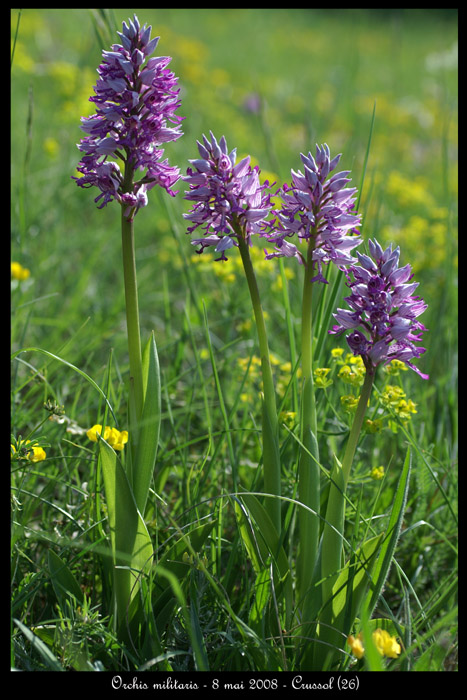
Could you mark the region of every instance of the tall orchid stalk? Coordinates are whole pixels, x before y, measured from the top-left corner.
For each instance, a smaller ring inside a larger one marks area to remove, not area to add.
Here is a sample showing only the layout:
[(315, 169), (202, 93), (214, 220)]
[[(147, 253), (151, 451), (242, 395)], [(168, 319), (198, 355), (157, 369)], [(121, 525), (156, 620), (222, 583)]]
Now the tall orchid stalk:
[(316, 660), (322, 669), (331, 661), (334, 654), (329, 645), (339, 646), (339, 625), (333, 610), (332, 601), (337, 592), (337, 582), (342, 560), (345, 513), (345, 496), (354, 457), (378, 366), (396, 360), (403, 362), (425, 379), (429, 378), (412, 363), (426, 351), (417, 344), (426, 328), (417, 318), (428, 308), (422, 298), (413, 295), (419, 284), (412, 281), (411, 266), (398, 267), (400, 250), (389, 245), (384, 251), (378, 242), (370, 240), (368, 244), (370, 256), (357, 252), (359, 265), (351, 265), (346, 272), (347, 283), (352, 293), (345, 299), (350, 309), (339, 309), (333, 314), (337, 323), (329, 333), (338, 335), (350, 331), (346, 338), (349, 347), (353, 354), (361, 357), (366, 368), (365, 379), (341, 464), (336, 458), (331, 477), (331, 483), (322, 538), (322, 586), (324, 607), (321, 619), (320, 639), (323, 643), (318, 652)]
[[(314, 283), (328, 283), (323, 274), (323, 265), (332, 262), (341, 269), (355, 260), (349, 252), (361, 242), (361, 238), (355, 235), (361, 219), (354, 209), (356, 188), (347, 188), (349, 171), (342, 171), (331, 175), (340, 160), (341, 154), (331, 159), (328, 145), (316, 146), (315, 156), (300, 154), (304, 172), (291, 170), (292, 186), (284, 185), (281, 192), (283, 204), (267, 235), (269, 241), (275, 244), (275, 250), (265, 257), (295, 257), (304, 267), (304, 275), (301, 320), (301, 358), (303, 383), (301, 405), (301, 435), (302, 449), (300, 453), (298, 495), (299, 501), (306, 507), (299, 510), (300, 541), (297, 568), (298, 592), (303, 619), (309, 619), (312, 598), (311, 581), (317, 562), (319, 545), (320, 481), (319, 455), (315, 398), (313, 384), (313, 337), (312, 302)], [(298, 243), (292, 243), (290, 239), (295, 239)]]
[(160, 422), (160, 382), (157, 352), (153, 333), (142, 353), (135, 255), (134, 222), (136, 213), (148, 203), (148, 191), (157, 184), (174, 196), (172, 187), (180, 177), (178, 168), (169, 165), (161, 145), (179, 138), (182, 134), (179, 127), (182, 118), (174, 114), (180, 105), (176, 77), (168, 68), (171, 57), (150, 57), (156, 48), (160, 37), (151, 39), (151, 26), (141, 26), (136, 15), (118, 33), (122, 44), (113, 44), (110, 51), (103, 51), (93, 96), (89, 100), (95, 104), (95, 114), (82, 119), (81, 127), (86, 135), (77, 146), (83, 155), (77, 169), (81, 176), (73, 177), (80, 188), (96, 187), (101, 191), (94, 200), (100, 209), (115, 199), (120, 205), (123, 263), (130, 375), (129, 405), (131, 458), (123, 469), (111, 447), (100, 438), (100, 452), (107, 498), (114, 565), (117, 618), (120, 624), (129, 617), (128, 606), (134, 595), (134, 580), (129, 567), (142, 571), (153, 553), (143, 518), (156, 456)]
[(191, 242), (199, 247), (197, 252), (202, 253), (206, 248), (213, 247), (215, 252), (219, 254), (217, 261), (227, 261), (226, 252), (234, 248), (239, 249), (249, 289), (255, 319), (261, 359), (263, 386), (262, 413), (262, 426), (264, 490), (267, 495), (265, 507), (279, 536), (281, 531), (281, 482), (276, 401), (266, 328), (259, 290), (250, 255), (251, 236), (261, 232), (273, 205), (267, 192), (268, 183), (260, 184), (258, 167), (251, 168), (249, 155), (236, 164), (236, 148), (229, 153), (225, 136), (218, 141), (211, 131), (210, 140), (203, 134), (203, 142), (197, 142), (200, 158), (189, 161), (191, 165), (184, 180), (191, 186), (184, 198), (193, 203), (191, 211), (183, 216), (192, 223), (187, 232), (191, 234), (202, 231), (204, 235), (195, 237)]

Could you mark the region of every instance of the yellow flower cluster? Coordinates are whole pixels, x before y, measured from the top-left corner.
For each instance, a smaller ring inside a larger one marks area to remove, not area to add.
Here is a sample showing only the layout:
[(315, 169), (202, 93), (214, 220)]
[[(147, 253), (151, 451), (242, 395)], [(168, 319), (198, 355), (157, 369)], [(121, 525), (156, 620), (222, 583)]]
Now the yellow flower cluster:
[(379, 398), (384, 407), (390, 408), (401, 420), (408, 420), (411, 418), (411, 414), (417, 413), (416, 404), (410, 399), (406, 399), (406, 394), (400, 386), (387, 385)]
[(297, 413), (292, 411), (282, 411), (279, 416), (279, 422), (283, 425), (290, 429), (294, 427), (297, 417)]
[(380, 400), (383, 405), (388, 407), (390, 406), (394, 407), (406, 394), (400, 386), (387, 385), (381, 395)]
[(400, 371), (408, 371), (407, 365), (403, 362), (397, 359), (393, 359), (391, 362), (384, 366), (384, 371), (388, 374), (392, 376), (399, 376)]
[(11, 262), (11, 278), (19, 280), (25, 280), (29, 278), (30, 274), (30, 270), (24, 267), (18, 262)]
[(365, 369), (362, 358), (360, 356), (354, 357), (352, 356), (353, 361), (351, 364), (346, 364), (342, 366), (338, 373), (338, 377), (352, 386), (359, 386), (363, 384), (365, 373)]
[(344, 349), (339, 347), (331, 350), (331, 355), (332, 359), (336, 364), (341, 366), (338, 372), (338, 377), (352, 386), (358, 387), (362, 385), (365, 377), (365, 367), (361, 356), (356, 356), (351, 353), (346, 353), (344, 356)]
[[(42, 447), (32, 447), (30, 451), (27, 454), (26, 458), (30, 461), (35, 463), (46, 459), (46, 453)], [(18, 444), (18, 449), (20, 449), (25, 445), (30, 444), (30, 439), (25, 441), (20, 441)], [(11, 450), (13, 455), (17, 453), (16, 447), (11, 443)]]
[(314, 377), (314, 383), (316, 388), (320, 388), (324, 389), (333, 384), (333, 380), (327, 376), (330, 372), (330, 368), (316, 368), (313, 373)]
[(331, 355), (333, 359), (337, 362), (342, 361), (342, 357), (344, 352), (343, 348), (338, 347), (331, 350)]
[[(337, 377), (347, 384), (356, 388), (360, 387), (364, 380), (366, 370), (362, 358), (346, 352), (343, 348), (338, 347), (331, 350), (331, 356), (333, 364), (340, 367), (337, 373)], [(389, 409), (397, 417), (404, 421), (410, 420), (412, 414), (417, 413), (416, 405), (412, 400), (407, 398), (403, 388), (388, 383), (378, 398), (382, 407)], [(327, 368), (319, 368), (314, 371), (315, 381), (315, 387), (322, 388), (331, 384), (332, 380), (328, 375), (331, 370)], [(407, 371), (407, 365), (399, 360), (395, 359), (383, 367), (388, 377), (398, 377), (401, 371)], [(340, 397), (341, 404), (345, 412), (352, 413), (356, 410), (359, 397), (352, 394), (347, 394)], [(379, 433), (383, 428), (383, 418), (365, 419), (364, 427), (367, 433)], [(397, 423), (389, 418), (389, 426), (395, 433), (397, 430)]]
[(370, 473), (371, 478), (375, 480), (381, 480), (384, 476), (384, 468), (385, 467), (382, 466), (378, 467), (373, 467)]
[[(372, 634), (373, 641), (377, 649), (381, 656), (386, 656), (390, 658), (397, 658), (401, 652), (401, 648), (395, 637), (390, 635), (387, 631), (377, 628)], [(350, 634), (347, 640), (353, 654), (357, 659), (361, 659), (364, 655), (365, 651), (363, 643), (362, 635), (361, 633), (356, 637)]]
[(376, 419), (374, 420), (370, 419), (366, 419), (364, 425), (366, 432), (371, 434), (380, 433), (383, 428), (383, 423), (381, 419)]
[(356, 410), (358, 404), (359, 398), (352, 395), (345, 395), (340, 397), (340, 399), (343, 409), (347, 412), (351, 413)]
[[(128, 431), (119, 431), (115, 428), (105, 427), (103, 438), (115, 450), (120, 451), (124, 449), (124, 445), (128, 442)], [(98, 442), (97, 434), (102, 435), (102, 425), (97, 424), (88, 430), (86, 434), (89, 439), (94, 442)]]

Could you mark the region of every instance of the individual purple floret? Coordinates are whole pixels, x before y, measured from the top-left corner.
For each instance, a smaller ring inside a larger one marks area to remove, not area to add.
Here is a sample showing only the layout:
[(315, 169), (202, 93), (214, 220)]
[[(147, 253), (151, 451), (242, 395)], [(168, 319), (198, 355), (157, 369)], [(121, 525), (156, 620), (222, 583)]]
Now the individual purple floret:
[[(291, 170), (292, 186), (284, 185), (281, 191), (283, 202), (281, 211), (276, 212), (277, 218), (271, 225), (269, 231), (265, 234), (269, 241), (275, 244), (275, 251), (267, 254), (265, 258), (282, 257), (296, 257), (300, 263), (306, 263), (306, 254), (300, 250), (300, 242), (314, 238), (314, 248), (312, 258), (317, 264), (317, 274), (311, 280), (327, 283), (322, 273), (322, 265), (331, 261), (339, 267), (347, 265), (356, 261), (349, 252), (363, 240), (357, 235), (357, 228), (361, 223), (360, 216), (355, 210), (355, 198), (356, 188), (347, 188), (349, 171), (342, 171), (330, 176), (340, 160), (341, 154), (331, 159), (328, 145), (320, 146), (316, 145), (316, 156), (300, 154), (305, 172)], [(297, 243), (292, 243), (287, 239), (296, 237)]]
[(203, 143), (197, 142), (200, 158), (188, 161), (193, 167), (187, 169), (187, 176), (182, 179), (191, 185), (184, 198), (194, 203), (191, 210), (183, 216), (194, 224), (188, 228), (187, 233), (191, 234), (200, 228), (203, 235), (192, 240), (192, 245), (199, 245), (198, 253), (202, 253), (206, 247), (215, 246), (215, 252), (222, 254), (216, 260), (228, 260), (224, 252), (234, 246), (240, 230), (248, 243), (252, 234), (260, 233), (265, 220), (273, 206), (270, 200), (270, 194), (266, 194), (269, 183), (260, 184), (258, 167), (251, 168), (249, 155), (236, 164), (236, 148), (229, 153), (224, 135), (217, 143), (215, 136), (210, 132), (211, 141), (203, 134)]
[(361, 355), (367, 369), (372, 369), (382, 363), (386, 364), (395, 359), (402, 361), (425, 379), (430, 378), (413, 365), (412, 360), (417, 359), (425, 352), (425, 348), (416, 346), (426, 328), (417, 318), (427, 309), (427, 304), (420, 298), (413, 294), (419, 283), (411, 281), (412, 277), (411, 266), (398, 267), (400, 251), (398, 247), (393, 250), (391, 245), (384, 252), (378, 241), (368, 241), (370, 256), (356, 252), (360, 265), (351, 265), (345, 273), (352, 293), (345, 300), (351, 310), (338, 308), (334, 316), (338, 323), (329, 333), (338, 334), (350, 330), (346, 337), (348, 345), (355, 355)]
[[(84, 154), (77, 168), (82, 176), (73, 178), (81, 188), (96, 186), (102, 191), (95, 199), (100, 209), (114, 199), (128, 206), (124, 214), (130, 218), (139, 208), (147, 204), (147, 191), (157, 183), (173, 196), (172, 187), (180, 176), (178, 168), (170, 166), (167, 159), (161, 160), (164, 152), (160, 145), (178, 139), (182, 134), (178, 127), (183, 118), (174, 114), (180, 105), (177, 86), (178, 78), (167, 68), (171, 57), (155, 57), (147, 59), (156, 49), (159, 37), (151, 39), (151, 25), (141, 27), (135, 14), (133, 21), (123, 22), (123, 30), (119, 34), (122, 44), (113, 44), (110, 51), (102, 51), (103, 60), (98, 69), (99, 78), (94, 88), (95, 95), (89, 98), (96, 106), (96, 113), (89, 117), (82, 118), (81, 128), (87, 134), (77, 146)], [(145, 175), (135, 183), (129, 175), (139, 170), (145, 171)], [(117, 162), (111, 158), (120, 160), (124, 165), (123, 172)], [(167, 122), (176, 126), (170, 127)]]

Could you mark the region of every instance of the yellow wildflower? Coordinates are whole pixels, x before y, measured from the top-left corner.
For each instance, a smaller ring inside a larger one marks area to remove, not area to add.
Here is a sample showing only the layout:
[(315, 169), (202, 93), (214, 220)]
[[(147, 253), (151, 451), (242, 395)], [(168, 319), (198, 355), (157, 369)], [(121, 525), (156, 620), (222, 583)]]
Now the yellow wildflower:
[(250, 357), (241, 357), (237, 359), (237, 363), (243, 373), (247, 371), (247, 368), (250, 376), (254, 376), (258, 375), (258, 371), (261, 366), (261, 361), (259, 357), (253, 356), (250, 363)]
[(352, 395), (346, 395), (340, 397), (341, 404), (346, 412), (352, 412), (356, 410), (358, 403), (359, 398)]
[(365, 368), (363, 364), (355, 363), (351, 368), (348, 363), (342, 366), (338, 373), (338, 377), (347, 383), (353, 386), (358, 386), (362, 384), (364, 380)]
[(382, 393), (380, 397), (380, 401), (386, 406), (394, 406), (398, 404), (401, 400), (405, 398), (405, 393), (402, 388), (397, 386), (387, 385)]
[(381, 480), (384, 476), (384, 468), (385, 467), (382, 466), (378, 467), (373, 467), (370, 473), (371, 478), (375, 480)]
[[(373, 641), (378, 651), (382, 656), (386, 656), (392, 658), (396, 658), (401, 652), (401, 648), (395, 637), (390, 635), (386, 630), (378, 629), (372, 632), (372, 637)], [(356, 638), (350, 634), (346, 640), (351, 648), (353, 655), (360, 660), (364, 655), (365, 650), (363, 644), (361, 631)]]
[(356, 638), (352, 635), (348, 635), (347, 641), (350, 647), (351, 647), (352, 653), (357, 659), (361, 659), (364, 655), (364, 649), (361, 636), (361, 632)]
[[(103, 437), (106, 442), (116, 450), (123, 451), (124, 446), (128, 441), (128, 431), (119, 431), (115, 428), (111, 428), (106, 426)], [(98, 440), (97, 435), (102, 435), (102, 425), (96, 424), (86, 432), (88, 439), (95, 442)]]
[(128, 431), (119, 431), (112, 427), (108, 440), (109, 444), (116, 450), (120, 451), (123, 450), (124, 446), (128, 441)]
[(342, 348), (335, 348), (331, 350), (331, 355), (334, 360), (338, 361), (342, 359), (342, 356), (344, 352), (344, 349)]
[(90, 429), (86, 432), (88, 439), (92, 441), (97, 442), (98, 438), (97, 439), (97, 434), (102, 434), (102, 425), (96, 424)]
[(386, 630), (377, 629), (373, 632), (372, 637), (378, 652), (382, 655), (392, 658), (396, 658), (401, 652), (401, 648), (395, 637), (390, 635)]
[(365, 429), (367, 432), (372, 434), (381, 432), (383, 426), (382, 421), (381, 419), (377, 419), (373, 420), (369, 419), (365, 419)]
[(13, 279), (22, 280), (26, 280), (30, 275), (30, 271), (28, 268), (24, 268), (20, 263), (16, 262), (11, 262), (11, 275)]
[(279, 419), (281, 424), (285, 424), (290, 430), (295, 425), (296, 417), (297, 416), (296, 412), (290, 411), (282, 411), (280, 414)]
[[(26, 456), (28, 460), (35, 463), (46, 459), (46, 454), (43, 448), (39, 447), (33, 446)], [(17, 447), (21, 448), (24, 445), (30, 444), (30, 439), (25, 441), (20, 441)], [(11, 448), (14, 455), (16, 452), (16, 448), (12, 443)]]
[(364, 370), (365, 368), (362, 357), (359, 355), (355, 355), (352, 353), (347, 353), (344, 361), (347, 364), (355, 365), (359, 368)]
[(393, 359), (390, 363), (384, 366), (384, 371), (388, 374), (394, 376), (398, 376), (400, 371), (408, 371), (408, 367), (405, 363), (397, 359)]
[(270, 362), (272, 366), (279, 366), (281, 365), (281, 361), (274, 353), (270, 352), (269, 358), (270, 356)]
[(46, 454), (43, 448), (41, 447), (33, 447), (31, 451), (28, 456), (29, 460), (35, 463), (46, 459)]
[(403, 399), (400, 400), (395, 408), (396, 413), (401, 419), (406, 420), (410, 419), (411, 414), (417, 413), (416, 405), (411, 399), (407, 400)]
[(316, 388), (326, 388), (333, 383), (332, 379), (328, 378), (327, 376), (330, 371), (330, 368), (316, 368), (313, 373), (314, 374), (315, 384)]

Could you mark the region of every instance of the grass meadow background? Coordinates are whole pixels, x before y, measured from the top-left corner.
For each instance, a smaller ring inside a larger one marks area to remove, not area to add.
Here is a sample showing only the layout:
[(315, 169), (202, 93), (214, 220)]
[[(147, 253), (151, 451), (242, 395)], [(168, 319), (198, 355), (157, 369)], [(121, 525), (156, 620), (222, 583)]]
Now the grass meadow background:
[[(351, 497), (362, 492), (367, 513), (383, 518), (390, 506), (408, 444), (412, 444), (413, 470), (403, 529), (378, 616), (396, 619), (405, 633), (405, 659), (392, 661), (393, 670), (456, 670), (457, 651), (456, 583), (457, 505), (457, 13), (453, 10), (115, 9), (107, 14), (117, 28), (134, 13), (161, 38), (155, 54), (173, 56), (171, 67), (180, 80), (184, 136), (165, 148), (170, 162), (185, 171), (188, 159), (197, 157), (196, 140), (210, 131), (259, 165), (264, 175), (282, 184), (300, 164), (299, 154), (326, 142), (361, 190), (362, 236), (401, 246), (401, 265), (410, 262), (429, 310), (424, 314), (426, 353), (417, 364), (431, 379), (425, 382), (410, 370), (392, 379), (417, 406), (404, 428), (385, 420), (381, 431), (365, 436), (353, 474)], [(96, 520), (96, 449), (84, 434), (103, 415), (100, 395), (82, 375), (63, 363), (71, 363), (105, 389), (111, 357), (109, 396), (120, 431), (127, 428), (126, 383), (128, 372), (119, 208), (115, 203), (99, 211), (93, 201), (98, 192), (79, 189), (71, 178), (79, 161), (80, 117), (93, 113), (90, 101), (102, 50), (118, 39), (95, 9), (22, 9), (11, 71), (11, 258), (31, 271), (26, 280), (11, 279), (11, 351), (34, 347), (56, 355), (60, 361), (36, 350), (19, 354), (12, 364), (11, 432), (14, 437), (39, 438), (47, 458), (37, 463), (14, 462), (12, 481), (12, 617), (25, 627), (12, 623), (12, 666), (19, 669), (114, 670), (145, 666), (149, 659), (122, 651), (109, 629), (108, 587), (92, 548), (107, 529), (105, 520)], [(234, 476), (246, 488), (254, 488), (258, 479), (260, 411), (256, 337), (248, 291), (238, 256), (216, 264), (209, 252), (197, 257), (184, 228), (183, 182), (176, 200), (154, 190), (135, 223), (142, 340), (155, 328), (162, 375), (163, 421), (152, 505), (145, 514), (158, 548), (179, 528), (214, 516), (216, 525), (202, 552), (207, 567), (240, 617), (248, 618), (252, 582), (249, 562), (237, 539), (233, 504), (219, 495), (232, 493)], [(279, 397), (293, 433), (297, 397), (290, 337), (299, 338), (301, 271), (294, 260), (285, 260), (282, 276), (275, 261), (264, 261), (260, 239), (253, 251), (267, 321)], [(209, 581), (194, 566), (189, 596), (192, 615), (200, 629), (208, 668), (215, 670), (276, 669), (273, 653), (246, 648)], [(330, 351), (340, 344), (324, 332), (315, 366), (331, 368), (332, 386), (318, 394), (323, 458), (338, 448), (349, 419), (339, 398), (356, 391), (340, 378)], [(86, 611), (60, 600), (51, 582), (47, 556), (49, 548), (65, 560), (88, 599)], [(176, 613), (166, 633), (165, 644), (175, 670), (195, 668), (186, 623)], [(284, 495), (294, 496), (295, 443), (285, 427), (282, 433)], [(49, 399), (65, 407), (63, 418), (49, 421), (42, 405)], [(371, 468), (384, 466), (384, 481), (371, 479)], [(12, 47), (20, 10), (11, 10)], [(375, 115), (367, 168), (363, 170), (374, 110)], [(26, 628), (45, 644), (33, 649)], [(210, 358), (205, 312), (215, 367)], [(290, 324), (287, 328), (286, 300), (290, 300)]]

